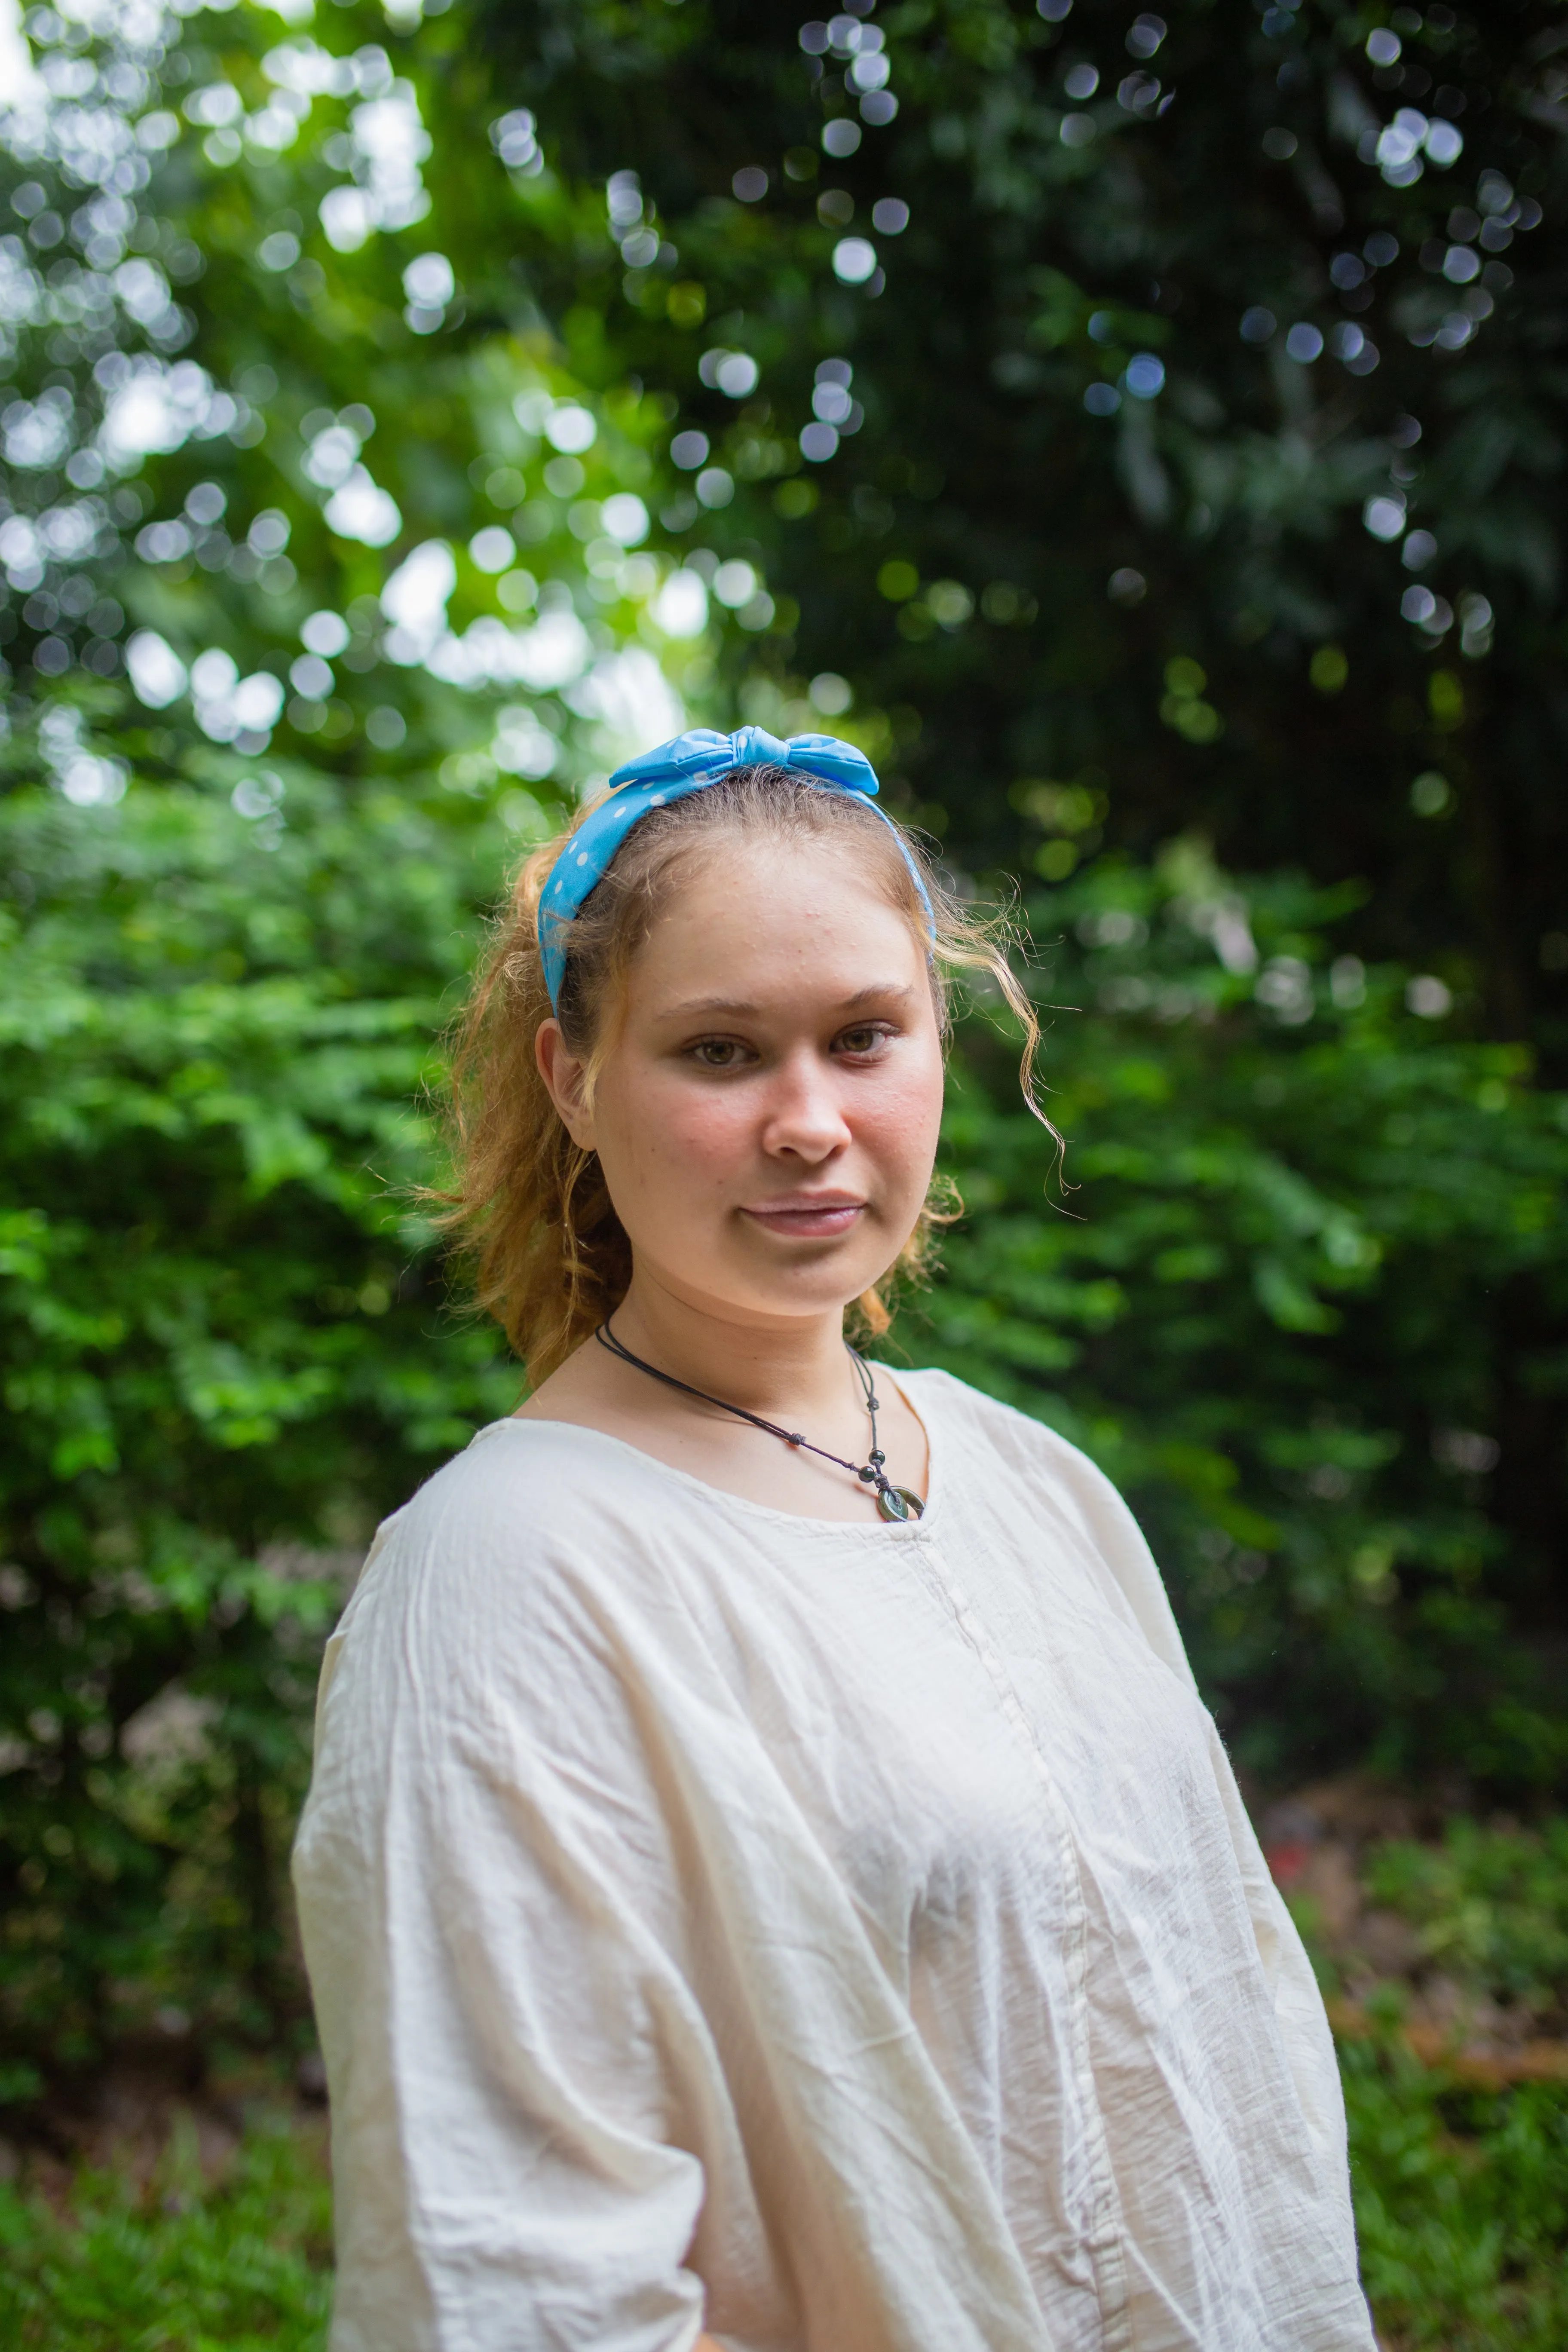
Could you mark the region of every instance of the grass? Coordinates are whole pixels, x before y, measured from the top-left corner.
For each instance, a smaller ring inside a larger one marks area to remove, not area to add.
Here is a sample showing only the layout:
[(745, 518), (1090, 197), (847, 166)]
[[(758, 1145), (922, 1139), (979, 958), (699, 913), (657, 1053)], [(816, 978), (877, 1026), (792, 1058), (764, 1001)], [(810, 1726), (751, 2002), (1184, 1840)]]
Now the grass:
[(1357, 2042), (1341, 2046), (1363, 2277), (1385, 2346), (1405, 2352), (1562, 2352), (1568, 2340), (1568, 2089), (1532, 2083), (1494, 2095), (1468, 2090), (1439, 2071), (1426, 2069), (1396, 2046)]
[[(1415, 2057), (1405, 2030), (1424, 2002), (1481, 2020), (1504, 2049), (1510, 2031), (1561, 2039), (1568, 2021), (1568, 1824), (1531, 1832), (1458, 1822), (1437, 1842), (1377, 1838), (1339, 1846), (1353, 1858), (1356, 1899), (1328, 1936), (1305, 1888), (1297, 1907), (1331, 1993), (1353, 1995), (1362, 2031), (1341, 2045), (1363, 2274), (1387, 2352), (1561, 2352), (1568, 2343), (1568, 2081), (1522, 2081), (1489, 2087)], [(319, 2130), (261, 2108), (219, 2178), (204, 2173), (193, 2121), (178, 2126), (153, 2170), (82, 2170), (46, 2195), (0, 2187), (0, 2347), (21, 2352), (323, 2352), (331, 2294), (331, 2204)], [(1389, 1918), (1403, 1924), (1404, 1944), (1388, 1939)], [(1373, 1966), (1378, 1948), (1405, 1958)]]
[[(1454, 1819), (1439, 1839), (1356, 1835), (1342, 1822), (1337, 1854), (1353, 1866), (1352, 1899), (1340, 1895), (1332, 1927), (1309, 1891), (1296, 1906), (1327, 1990), (1360, 2019), (1361, 2033), (1340, 2043), (1363, 2276), (1385, 2344), (1400, 2352), (1561, 2352), (1568, 2343), (1568, 2079), (1518, 2079), (1522, 2072), (1562, 2057), (1568, 2042), (1568, 1820), (1532, 1829)], [(1320, 1867), (1336, 1850), (1331, 1835), (1319, 1847)]]
[(1568, 2022), (1568, 1818), (1551, 1821), (1539, 1832), (1485, 1825), (1456, 1818), (1438, 1844), (1399, 1839), (1384, 1841), (1369, 1852), (1360, 1875), (1370, 1902), (1386, 1906), (1414, 1925), (1424, 1958), (1456, 1975), (1471, 1988), (1557, 2025)]
[(141, 2184), (123, 2172), (81, 2172), (75, 2177), (64, 2215), (41, 2198), (0, 2188), (0, 2342), (11, 2352), (322, 2352), (331, 2300), (331, 2201), (318, 2130), (308, 2136), (285, 2121), (261, 2122), (249, 2128), (225, 2179), (205, 2180), (190, 2125), (176, 2129), (152, 2179)]

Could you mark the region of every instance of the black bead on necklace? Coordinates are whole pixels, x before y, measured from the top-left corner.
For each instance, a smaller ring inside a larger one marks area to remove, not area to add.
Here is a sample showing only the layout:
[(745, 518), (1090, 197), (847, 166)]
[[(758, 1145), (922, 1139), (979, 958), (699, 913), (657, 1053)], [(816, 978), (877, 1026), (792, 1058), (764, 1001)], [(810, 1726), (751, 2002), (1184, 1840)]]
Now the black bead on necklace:
[(910, 1488), (894, 1485), (885, 1475), (886, 1457), (878, 1442), (877, 1415), (879, 1407), (868, 1366), (847, 1342), (845, 1347), (860, 1381), (871, 1427), (871, 1448), (863, 1466), (837, 1456), (755, 1413), (700, 1391), (639, 1358), (623, 1344), (605, 1322), (595, 1334), (600, 1344), (624, 1362), (686, 1395), (741, 1419), (794, 1448), (806, 1450), (848, 1472), (875, 1491), (878, 1509), (884, 1521), (905, 1522), (921, 1517), (924, 1501)]

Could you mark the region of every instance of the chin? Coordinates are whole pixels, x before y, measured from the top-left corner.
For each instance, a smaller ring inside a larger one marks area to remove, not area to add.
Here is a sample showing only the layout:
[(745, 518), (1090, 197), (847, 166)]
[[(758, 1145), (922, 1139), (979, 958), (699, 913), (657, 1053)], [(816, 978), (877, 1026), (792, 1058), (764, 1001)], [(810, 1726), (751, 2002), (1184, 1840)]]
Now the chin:
[(755, 1310), (783, 1317), (816, 1316), (841, 1312), (854, 1304), (887, 1270), (879, 1266), (853, 1273), (839, 1267), (816, 1270), (817, 1278), (748, 1285), (748, 1294)]
[(886, 1269), (852, 1270), (818, 1260), (793, 1270), (750, 1268), (733, 1271), (710, 1264), (693, 1278), (666, 1277), (671, 1287), (730, 1314), (781, 1320), (837, 1313), (851, 1305)]

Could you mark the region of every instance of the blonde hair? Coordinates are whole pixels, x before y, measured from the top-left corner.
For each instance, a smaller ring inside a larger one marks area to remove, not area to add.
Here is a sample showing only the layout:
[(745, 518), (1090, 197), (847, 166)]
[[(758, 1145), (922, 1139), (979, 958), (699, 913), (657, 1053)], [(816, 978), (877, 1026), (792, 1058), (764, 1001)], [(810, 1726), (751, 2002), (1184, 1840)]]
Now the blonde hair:
[[(611, 1202), (596, 1155), (573, 1141), (536, 1066), (535, 1038), (552, 1009), (537, 939), (538, 902), (559, 855), (591, 810), (584, 808), (570, 828), (527, 856), (493, 930), (455, 1035), (449, 1113), (454, 1175), (444, 1221), (471, 1262), (476, 1305), (497, 1318), (536, 1387), (621, 1303), (631, 1279), (631, 1247)], [(819, 839), (858, 859), (875, 886), (929, 944), (933, 991), (944, 1040), (951, 1030), (951, 979), (959, 971), (981, 973), (1024, 1025), (1021, 1082), (1028, 1106), (1055, 1136), (1036, 1098), (1033, 1066), (1040, 1031), (1031, 1004), (1008, 960), (1006, 923), (976, 916), (941, 884), (915, 838), (853, 794), (818, 786), (778, 767), (750, 766), (637, 822), (570, 927), (558, 1015), (569, 1049), (584, 1058), (589, 1097), (614, 1035), (606, 1013), (622, 1003), (632, 963), (694, 851), (737, 833), (782, 845)], [(879, 1336), (891, 1321), (889, 1295), (900, 1279), (918, 1279), (929, 1265), (935, 1233), (963, 1211), (953, 1186), (938, 1177), (896, 1262), (851, 1310), (866, 1334)], [(906, 852), (926, 885), (936, 928), (932, 940)]]

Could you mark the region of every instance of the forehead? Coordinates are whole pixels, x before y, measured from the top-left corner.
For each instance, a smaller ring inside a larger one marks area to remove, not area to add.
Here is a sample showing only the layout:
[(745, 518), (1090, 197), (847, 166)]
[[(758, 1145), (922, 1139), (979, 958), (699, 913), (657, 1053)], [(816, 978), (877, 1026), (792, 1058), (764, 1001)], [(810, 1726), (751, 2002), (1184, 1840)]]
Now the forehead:
[(670, 993), (758, 997), (780, 993), (846, 996), (881, 980), (903, 986), (926, 972), (925, 941), (910, 915), (891, 902), (872, 861), (832, 837), (775, 842), (727, 837), (706, 844), (683, 862), (636, 959), (631, 974), (633, 1000), (656, 1001)]

